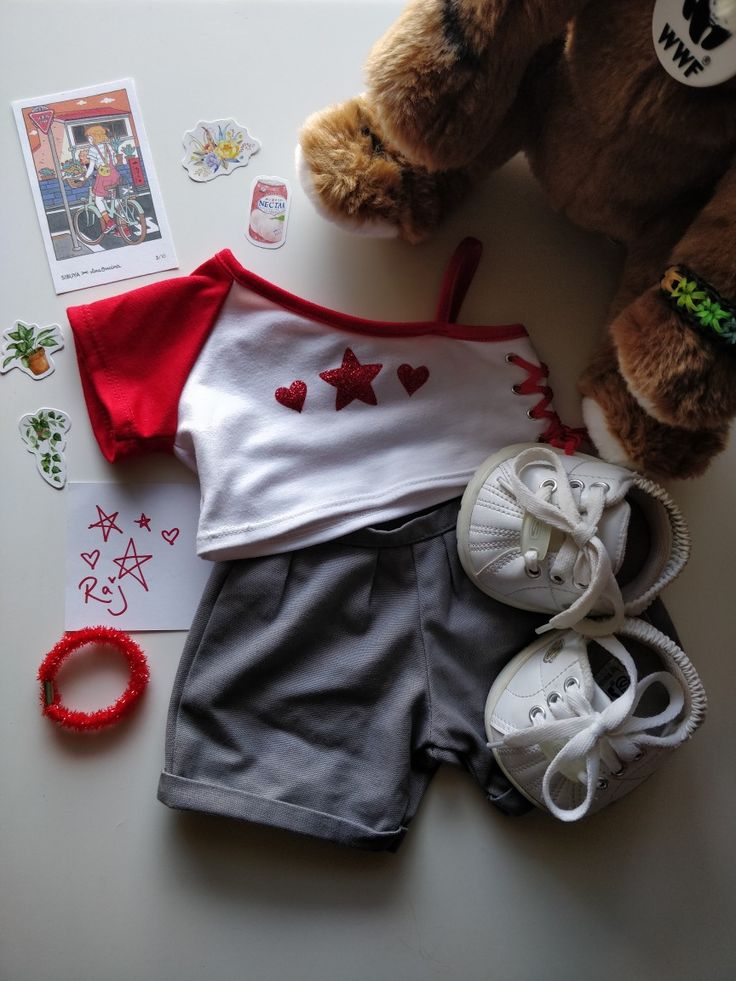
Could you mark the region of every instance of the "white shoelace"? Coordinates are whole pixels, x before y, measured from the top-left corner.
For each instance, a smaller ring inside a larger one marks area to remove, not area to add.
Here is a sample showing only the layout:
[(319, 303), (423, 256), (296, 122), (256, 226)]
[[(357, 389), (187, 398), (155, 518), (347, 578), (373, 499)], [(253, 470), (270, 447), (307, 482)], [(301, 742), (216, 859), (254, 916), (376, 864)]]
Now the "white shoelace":
[[(629, 677), (629, 686), (620, 697), (612, 701), (601, 711), (596, 711), (578, 685), (566, 688), (558, 700), (547, 702), (547, 707), (555, 719), (541, 722), (534, 714), (531, 727), (505, 736), (489, 744), (492, 749), (538, 746), (545, 752), (545, 747), (563, 745), (552, 757), (543, 777), (542, 792), (545, 804), (553, 815), (563, 821), (575, 821), (587, 815), (598, 785), (601, 761), (614, 776), (629, 763), (639, 758), (646, 746), (674, 746), (679, 744), (683, 737), (679, 729), (667, 736), (656, 736), (647, 731), (674, 721), (684, 706), (684, 694), (676, 679), (667, 672), (656, 672), (637, 682), (636, 666), (631, 656), (622, 644), (612, 636), (596, 640), (623, 665)], [(586, 797), (577, 807), (569, 809), (558, 806), (552, 797), (551, 786), (553, 778), (559, 773), (568, 778), (569, 772), (578, 772), (578, 778), (586, 787)], [(642, 717), (633, 715), (640, 700), (649, 687), (657, 683), (662, 684), (670, 697), (666, 708), (656, 716)]]
[[(588, 636), (610, 635), (620, 629), (625, 618), (624, 603), (606, 547), (597, 535), (598, 524), (606, 504), (606, 486), (603, 482), (590, 484), (586, 490), (585, 505), (576, 503), (567, 474), (557, 454), (542, 446), (523, 450), (513, 461), (508, 483), (503, 478), (500, 482), (529, 514), (565, 535), (564, 541), (551, 565), (550, 575), (562, 581), (572, 580), (582, 588), (581, 595), (565, 610), (557, 614), (536, 632), (574, 627), (577, 631)], [(532, 492), (519, 476), (525, 467), (541, 464), (548, 465), (554, 469), (555, 479), (543, 482), (536, 494)], [(603, 596), (613, 608), (610, 616), (597, 620), (585, 619)], [(539, 572), (537, 552), (533, 549), (523, 554), (526, 569), (534, 576)], [(555, 504), (550, 500), (555, 494)]]

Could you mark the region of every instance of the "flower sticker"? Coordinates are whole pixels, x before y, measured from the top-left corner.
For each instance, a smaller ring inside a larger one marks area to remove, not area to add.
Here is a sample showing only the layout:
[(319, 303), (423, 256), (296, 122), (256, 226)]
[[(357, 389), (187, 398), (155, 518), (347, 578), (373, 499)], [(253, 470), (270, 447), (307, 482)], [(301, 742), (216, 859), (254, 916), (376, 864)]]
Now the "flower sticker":
[(55, 367), (50, 356), (51, 352), (63, 349), (63, 339), (60, 327), (55, 324), (43, 327), (18, 320), (13, 327), (3, 332), (3, 343), (0, 349), (0, 373), (5, 373), (16, 367), (35, 380), (39, 380), (51, 374)]
[(191, 179), (198, 182), (206, 182), (220, 176), (229, 174), (235, 169), (246, 165), (253, 154), (257, 153), (261, 146), (260, 142), (249, 134), (247, 129), (230, 118), (212, 121), (200, 121), (194, 129), (185, 133), (183, 143), (186, 152), (182, 162)]

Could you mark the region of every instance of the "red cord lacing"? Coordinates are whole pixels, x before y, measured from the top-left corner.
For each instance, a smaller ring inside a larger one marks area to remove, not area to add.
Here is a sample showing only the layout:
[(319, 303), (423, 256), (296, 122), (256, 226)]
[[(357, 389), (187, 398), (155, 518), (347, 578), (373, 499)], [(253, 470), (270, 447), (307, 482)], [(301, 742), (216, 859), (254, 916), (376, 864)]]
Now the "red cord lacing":
[(529, 374), (524, 381), (513, 386), (513, 391), (520, 395), (540, 394), (543, 398), (528, 412), (529, 418), (550, 420), (547, 429), (539, 436), (539, 440), (561, 449), (568, 455), (575, 453), (584, 442), (590, 442), (586, 428), (574, 428), (563, 424), (556, 412), (548, 409), (553, 397), (553, 393), (550, 387), (542, 383), (549, 377), (549, 369), (545, 363), (536, 364), (529, 362), (517, 355), (511, 354), (507, 356), (507, 361), (521, 367)]

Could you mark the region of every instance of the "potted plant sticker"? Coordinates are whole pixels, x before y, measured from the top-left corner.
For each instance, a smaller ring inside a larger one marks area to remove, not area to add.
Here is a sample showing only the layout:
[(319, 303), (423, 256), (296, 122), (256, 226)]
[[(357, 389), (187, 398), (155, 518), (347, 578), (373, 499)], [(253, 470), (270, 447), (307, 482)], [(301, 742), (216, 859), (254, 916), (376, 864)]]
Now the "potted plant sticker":
[(66, 464), (63, 452), (66, 444), (64, 438), (71, 425), (69, 417), (60, 410), (49, 408), (41, 408), (33, 414), (24, 415), (21, 419), (19, 425), (22, 440), (26, 443), (29, 452), (35, 455), (38, 469), (44, 479), (52, 486), (59, 488), (63, 487), (66, 481)]
[(4, 373), (17, 367), (34, 379), (40, 379), (53, 372), (55, 368), (49, 354), (64, 347), (60, 328), (57, 324), (41, 328), (37, 325), (16, 321), (14, 328), (5, 331), (3, 335), (4, 341), (0, 354), (3, 360), (0, 366), (0, 372)]

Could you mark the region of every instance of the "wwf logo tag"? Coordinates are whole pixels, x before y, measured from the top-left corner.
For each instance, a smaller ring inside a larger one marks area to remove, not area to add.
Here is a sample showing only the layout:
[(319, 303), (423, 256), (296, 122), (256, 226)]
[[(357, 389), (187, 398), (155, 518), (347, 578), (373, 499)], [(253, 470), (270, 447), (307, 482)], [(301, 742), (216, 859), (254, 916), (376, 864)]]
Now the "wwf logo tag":
[[(670, 75), (685, 84), (696, 87), (707, 87), (721, 83), (736, 74), (736, 42), (729, 26), (736, 24), (736, 4), (728, 0), (656, 0), (652, 24), (653, 42), (660, 62)], [(732, 24), (726, 22), (726, 15), (732, 16)]]

